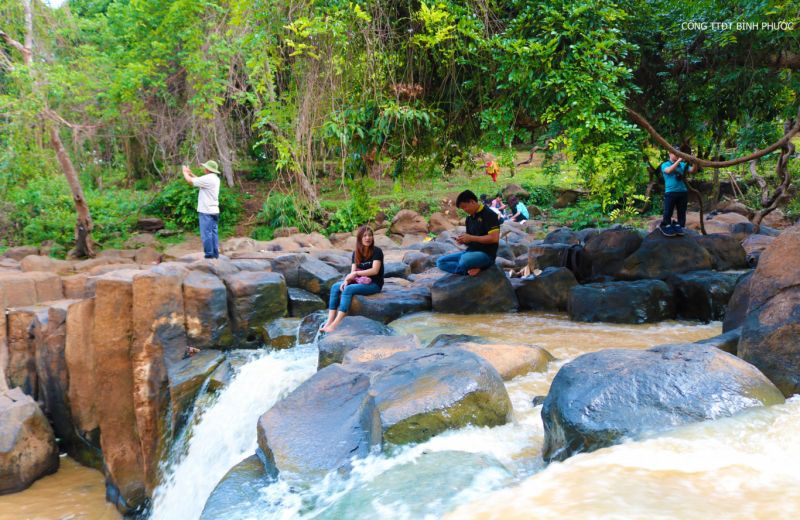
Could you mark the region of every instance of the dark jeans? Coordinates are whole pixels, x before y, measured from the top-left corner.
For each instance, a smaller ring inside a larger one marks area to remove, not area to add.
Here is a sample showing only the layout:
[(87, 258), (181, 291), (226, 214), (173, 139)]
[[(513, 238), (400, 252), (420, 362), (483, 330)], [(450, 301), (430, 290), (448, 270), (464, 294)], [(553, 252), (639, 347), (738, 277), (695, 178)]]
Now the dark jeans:
[(369, 295), (379, 293), (382, 288), (374, 283), (367, 284), (349, 283), (345, 286), (344, 290), (341, 289), (342, 282), (338, 282), (332, 286), (330, 293), (328, 310), (336, 310), (338, 304), (338, 310), (345, 313), (349, 311), (352, 299), (354, 295)]
[(489, 267), (493, 264), (493, 260), (486, 253), (479, 251), (465, 251), (444, 255), (438, 258), (436, 262), (437, 267), (445, 272), (465, 275), (469, 269), (476, 268), (485, 269)]
[(671, 224), (672, 215), (674, 210), (677, 209), (677, 219), (678, 223), (681, 227), (685, 227), (686, 223), (686, 215), (688, 200), (688, 192), (667, 192), (664, 197), (664, 211), (661, 226), (665, 227)]
[(198, 213), (199, 217), (200, 233), (204, 251), (205, 258), (219, 258), (219, 253), (218, 224), (219, 214), (214, 214)]

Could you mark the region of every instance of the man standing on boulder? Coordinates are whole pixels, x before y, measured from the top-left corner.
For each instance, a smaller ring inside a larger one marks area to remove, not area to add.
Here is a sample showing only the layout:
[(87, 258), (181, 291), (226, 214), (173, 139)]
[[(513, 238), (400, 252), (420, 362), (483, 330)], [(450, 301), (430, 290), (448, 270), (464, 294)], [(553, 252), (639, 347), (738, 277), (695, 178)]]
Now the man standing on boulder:
[(436, 263), (438, 268), (449, 273), (464, 274), (475, 276), (482, 270), (493, 265), (496, 257), (500, 235), (500, 224), (497, 215), (485, 205), (478, 202), (476, 195), (469, 189), (459, 194), (456, 200), (456, 206), (467, 213), (466, 224), (466, 233), (459, 235), (456, 239), (458, 243), (467, 245), (468, 250), (441, 256)]
[(205, 174), (199, 177), (195, 176), (187, 166), (182, 166), (182, 172), (186, 181), (195, 187), (199, 188), (197, 208), (199, 219), (200, 232), (205, 258), (215, 259), (219, 257), (218, 223), (219, 219), (219, 198), (220, 182), (218, 165), (216, 161), (210, 160), (202, 164)]

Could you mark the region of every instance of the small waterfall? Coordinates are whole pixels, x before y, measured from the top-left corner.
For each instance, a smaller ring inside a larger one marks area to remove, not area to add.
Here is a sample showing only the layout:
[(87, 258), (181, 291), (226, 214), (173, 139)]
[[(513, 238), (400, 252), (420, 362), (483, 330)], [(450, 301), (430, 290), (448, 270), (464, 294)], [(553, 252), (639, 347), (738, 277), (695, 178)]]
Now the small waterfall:
[[(189, 435), (188, 449), (179, 451), (186, 454), (179, 460), (170, 460), (164, 481), (155, 491), (153, 499), (152, 518), (156, 520), (193, 519), (199, 517), (209, 495), (228, 470), (242, 459), (253, 454), (256, 448), (256, 424), (258, 417), (314, 373), (317, 365), (317, 350), (314, 343), (285, 350), (268, 352), (242, 366), (229, 385), (222, 390), (217, 400), (201, 416)], [(179, 454), (172, 453), (171, 458), (179, 458)]]

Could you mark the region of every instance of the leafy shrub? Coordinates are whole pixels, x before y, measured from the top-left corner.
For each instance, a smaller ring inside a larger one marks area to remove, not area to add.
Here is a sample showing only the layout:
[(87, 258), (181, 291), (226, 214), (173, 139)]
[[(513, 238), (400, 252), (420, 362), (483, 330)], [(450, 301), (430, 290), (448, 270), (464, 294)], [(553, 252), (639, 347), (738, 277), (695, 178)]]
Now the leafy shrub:
[[(8, 192), (4, 205), (6, 218), (11, 225), (3, 225), (0, 234), (0, 241), (10, 244), (38, 244), (51, 240), (67, 249), (73, 245), (76, 216), (73, 200), (66, 179), (57, 175), (32, 178), (24, 185), (13, 186)], [(134, 190), (118, 189), (97, 190), (89, 187), (84, 193), (94, 223), (93, 240), (106, 247), (119, 245), (126, 239), (147, 194)]]
[(368, 189), (373, 187), (373, 182), (367, 178), (360, 181), (347, 181), (350, 198), (342, 205), (338, 208), (331, 218), (326, 230), (329, 234), (339, 232), (349, 232), (366, 223), (373, 219), (378, 210), (377, 202), (368, 194)]
[[(160, 217), (167, 222), (172, 222), (180, 229), (194, 229), (198, 228), (197, 199), (197, 189), (182, 180), (176, 179), (167, 184), (161, 190), (143, 210), (149, 214)], [(219, 196), (220, 216), (219, 225), (220, 233), (224, 235), (232, 232), (242, 213), (242, 205), (238, 195), (225, 185), (221, 184)]]
[(523, 182), (521, 185), (525, 190), (529, 192), (530, 196), (527, 202), (540, 207), (550, 207), (556, 201), (557, 197), (555, 191), (552, 187), (539, 185)]
[(609, 224), (609, 216), (603, 211), (601, 202), (591, 200), (579, 201), (576, 205), (566, 208), (553, 210), (550, 214), (552, 219), (560, 225), (569, 227), (575, 230), (578, 230), (589, 227), (601, 227)]

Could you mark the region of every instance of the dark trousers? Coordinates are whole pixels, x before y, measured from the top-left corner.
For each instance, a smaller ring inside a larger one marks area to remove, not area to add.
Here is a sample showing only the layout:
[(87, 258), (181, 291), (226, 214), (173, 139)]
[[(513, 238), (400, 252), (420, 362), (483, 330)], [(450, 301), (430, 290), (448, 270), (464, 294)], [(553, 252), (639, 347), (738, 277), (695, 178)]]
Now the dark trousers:
[(205, 258), (219, 258), (219, 253), (218, 224), (219, 214), (214, 214), (198, 213), (199, 217), (200, 231), (201, 239), (203, 246)]
[(677, 209), (677, 222), (681, 227), (685, 227), (686, 223), (686, 216), (688, 200), (688, 192), (666, 192), (664, 198), (664, 208), (663, 217), (661, 225), (663, 227), (669, 226), (671, 222), (673, 211)]

